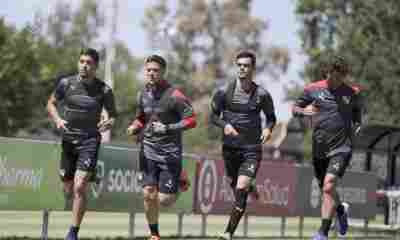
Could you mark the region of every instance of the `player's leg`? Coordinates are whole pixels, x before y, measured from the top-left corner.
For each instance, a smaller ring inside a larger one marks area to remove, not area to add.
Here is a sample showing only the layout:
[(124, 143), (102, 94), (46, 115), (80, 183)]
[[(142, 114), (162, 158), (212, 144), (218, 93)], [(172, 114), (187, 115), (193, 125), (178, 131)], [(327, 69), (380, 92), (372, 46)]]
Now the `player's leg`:
[(261, 154), (262, 154), (260, 149), (250, 149), (252, 150), (245, 149), (241, 149), (240, 152), (240, 158), (243, 159), (241, 164), (238, 170), (238, 177), (236, 186), (235, 190), (235, 202), (232, 211), (230, 215), (230, 219), (227, 227), (226, 232), (233, 236), (240, 221), (242, 217), (245, 212), (247, 206), (247, 202), (250, 186), (253, 180), (256, 176), (261, 158)]
[[(236, 200), (236, 185), (237, 187), (239, 169), (242, 161), (244, 161), (240, 158), (240, 154), (238, 149), (233, 148), (225, 146), (223, 146), (222, 151), (225, 169), (225, 175), (231, 180), (230, 185), (232, 189)], [(222, 239), (231, 239), (234, 231), (232, 231), (232, 216), (230, 216), (229, 220), (224, 233), (219, 236)], [(233, 206), (232, 212), (234, 215), (234, 209), (235, 207)]]
[(322, 240), (327, 239), (330, 227), (332, 223), (332, 219), (331, 218), (327, 218), (323, 213), (324, 206), (324, 181), (325, 179), (328, 166), (328, 159), (324, 158), (320, 158), (318, 154), (317, 156), (314, 156), (313, 161), (313, 165), (315, 177), (318, 181), (320, 188), (322, 196), (321, 213), (321, 225), (318, 231), (314, 236), (313, 239), (316, 240)]
[(159, 210), (160, 206), (158, 192), (158, 188), (159, 176), (160, 170), (157, 165), (154, 161), (149, 159), (145, 159), (142, 163), (143, 164), (142, 169), (143, 173), (142, 180), (143, 193), (144, 203), (144, 209), (145, 215), (149, 228), (151, 236), (150, 239), (158, 240), (160, 235), (159, 232), (159, 227), (158, 223), (159, 219)]
[[(333, 211), (336, 216), (336, 223), (337, 221), (336, 227), (338, 231), (341, 235), (346, 235), (348, 228), (348, 214), (349, 206), (346, 202), (341, 202), (339, 195), (337, 191), (337, 184), (335, 184), (334, 193), (334, 202), (335, 206)], [(343, 177), (348, 166), (350, 162), (351, 156), (351, 152), (341, 152), (331, 157), (330, 164), (327, 171), (328, 173), (336, 176), (336, 182)]]
[(89, 182), (93, 177), (97, 164), (98, 151), (100, 146), (101, 139), (100, 135), (96, 135), (82, 140), (76, 145), (76, 150), (78, 154), (77, 165), (76, 164), (77, 169), (75, 173), (74, 180), (73, 193), (72, 216), (73, 218), (72, 223), (71, 232), (76, 232), (76, 237), (77, 235), (86, 211), (87, 203), (87, 193)]

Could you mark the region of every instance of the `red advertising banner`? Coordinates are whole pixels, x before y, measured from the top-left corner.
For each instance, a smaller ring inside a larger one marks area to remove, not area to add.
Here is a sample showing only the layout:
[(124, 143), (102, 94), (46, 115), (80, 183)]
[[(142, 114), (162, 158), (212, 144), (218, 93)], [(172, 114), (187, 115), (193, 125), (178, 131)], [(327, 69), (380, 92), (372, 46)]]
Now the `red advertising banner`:
[[(249, 197), (248, 202), (247, 213), (258, 216), (291, 216), (295, 214), (296, 208), (295, 190), (297, 178), (296, 173), (296, 167), (289, 165), (285, 165), (264, 161), (262, 160), (256, 180), (256, 184), (260, 197), (257, 201)], [(194, 212), (201, 214), (226, 214), (231, 210), (234, 199), (234, 195), (230, 185), (230, 179), (225, 175), (224, 168), (224, 164), (222, 160), (205, 160), (198, 163), (194, 198)]]

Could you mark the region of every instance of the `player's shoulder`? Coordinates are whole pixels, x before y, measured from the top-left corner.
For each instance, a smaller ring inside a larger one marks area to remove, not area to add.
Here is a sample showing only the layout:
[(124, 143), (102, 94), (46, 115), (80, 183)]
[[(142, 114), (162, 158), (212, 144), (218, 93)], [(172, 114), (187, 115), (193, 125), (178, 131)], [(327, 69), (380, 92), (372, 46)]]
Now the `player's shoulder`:
[(257, 93), (260, 96), (271, 96), (270, 92), (264, 87), (258, 84), (253, 82), (254, 86), (256, 87)]
[(111, 92), (112, 92), (112, 90), (111, 86), (110, 86), (105, 82), (102, 80), (98, 78), (94, 79), (96, 80), (96, 85), (97, 83), (99, 87), (104, 94)]
[(353, 93), (357, 95), (361, 93), (362, 89), (362, 86), (359, 84), (355, 83), (351, 83), (347, 85), (350, 87), (348, 88), (352, 88), (350, 89), (354, 92)]
[(181, 100), (185, 100), (185, 101), (189, 100), (189, 99), (182, 90), (173, 86), (170, 86), (171, 96), (176, 99)]
[(318, 81), (312, 82), (306, 85), (305, 84), (304, 90), (307, 91), (312, 91), (317, 90), (324, 89), (328, 88), (328, 84), (327, 80), (320, 80)]
[(60, 77), (59, 76), (58, 84), (63, 86), (67, 86), (75, 82), (77, 82), (77, 75), (75, 74), (70, 74), (68, 75), (64, 75)]

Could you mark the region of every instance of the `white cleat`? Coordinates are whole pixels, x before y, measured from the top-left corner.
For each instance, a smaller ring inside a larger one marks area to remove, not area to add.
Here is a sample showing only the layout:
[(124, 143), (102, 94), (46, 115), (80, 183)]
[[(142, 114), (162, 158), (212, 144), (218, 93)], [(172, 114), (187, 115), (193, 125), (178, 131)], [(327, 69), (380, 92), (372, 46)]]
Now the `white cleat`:
[(232, 235), (229, 233), (223, 233), (219, 235), (218, 234), (218, 239), (223, 240), (232, 240)]

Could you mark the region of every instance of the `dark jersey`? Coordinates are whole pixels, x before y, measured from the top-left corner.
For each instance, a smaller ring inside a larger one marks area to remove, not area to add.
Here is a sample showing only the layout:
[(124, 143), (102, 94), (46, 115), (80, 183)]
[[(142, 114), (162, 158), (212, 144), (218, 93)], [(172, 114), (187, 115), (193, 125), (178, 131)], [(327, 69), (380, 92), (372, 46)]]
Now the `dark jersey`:
[(55, 97), (57, 101), (61, 103), (61, 112), (62, 118), (66, 120), (68, 129), (80, 132), (97, 132), (97, 125), (100, 120), (103, 106), (107, 111), (110, 117), (115, 117), (117, 116), (112, 89), (102, 81), (96, 78), (94, 81), (89, 84), (84, 81), (81, 81), (78, 75), (68, 77), (62, 78), (59, 82), (55, 91)]
[(264, 127), (272, 129), (276, 122), (276, 118), (274, 108), (273, 101), (268, 91), (259, 86), (253, 82), (252, 83), (250, 91), (246, 93), (241, 89), (239, 80), (235, 80), (226, 86), (217, 90), (212, 99), (211, 106), (210, 121), (217, 126), (223, 129), (226, 124), (230, 124), (238, 131), (239, 135), (237, 136), (227, 136), (223, 134), (223, 144), (228, 146), (240, 148), (259, 147), (261, 146), (261, 140), (262, 122), (260, 114), (261, 110), (265, 114), (266, 118)]
[(344, 84), (335, 89), (329, 89), (327, 79), (306, 85), (304, 92), (296, 101), (293, 108), (293, 112), (294, 116), (302, 116), (302, 109), (308, 105), (313, 104), (319, 109), (319, 113), (313, 116), (313, 126), (314, 130), (313, 135), (314, 144), (320, 144), (321, 149), (326, 149), (324, 154), (333, 154), (338, 151), (351, 151), (353, 131), (354, 127), (361, 124), (362, 104), (359, 87), (355, 86), (351, 86)]
[[(196, 123), (195, 114), (190, 102), (186, 96), (179, 90), (174, 88), (167, 81), (162, 81), (157, 89), (151, 90), (153, 89), (147, 88), (138, 94), (137, 107), (137, 111), (135, 119), (136, 123), (143, 127), (143, 147), (145, 158), (161, 162), (176, 161), (180, 161), (182, 153), (182, 131), (195, 127)], [(167, 131), (163, 133), (154, 132), (151, 124), (155, 121), (159, 121), (167, 126)]]

